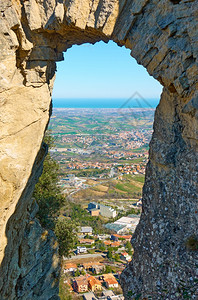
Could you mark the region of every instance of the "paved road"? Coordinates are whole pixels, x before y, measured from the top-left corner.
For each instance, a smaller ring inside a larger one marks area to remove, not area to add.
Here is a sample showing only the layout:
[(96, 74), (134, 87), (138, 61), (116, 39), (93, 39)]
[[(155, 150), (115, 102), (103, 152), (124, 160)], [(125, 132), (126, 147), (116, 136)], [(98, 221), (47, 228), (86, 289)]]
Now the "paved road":
[[(89, 258), (102, 257), (103, 255), (103, 257), (107, 255), (103, 254), (102, 255), (98, 253), (99, 254), (86, 254), (71, 256), (73, 257), (69, 258), (69, 260), (80, 259)], [(68, 260), (68, 258), (63, 257), (64, 260)]]

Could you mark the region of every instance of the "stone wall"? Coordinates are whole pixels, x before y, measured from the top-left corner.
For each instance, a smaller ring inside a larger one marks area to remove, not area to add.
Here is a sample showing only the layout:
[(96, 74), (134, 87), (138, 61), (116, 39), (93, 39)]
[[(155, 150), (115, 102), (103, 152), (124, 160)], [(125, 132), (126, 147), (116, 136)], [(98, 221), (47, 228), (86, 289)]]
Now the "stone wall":
[(153, 299), (182, 299), (182, 285), (195, 296), (198, 256), (192, 245), (197, 239), (197, 227), (198, 223), (197, 204), (197, 112), (198, 105), (197, 92), (197, 1), (189, 0), (119, 0), (5, 0), (0, 2), (0, 103), (1, 107), (0, 120), (0, 157), (0, 259), (1, 263), (0, 294), (1, 299), (53, 299), (57, 297), (59, 265), (57, 255), (57, 246), (52, 233), (42, 229), (35, 218), (36, 206), (32, 201), (31, 196), (36, 181), (42, 169), (42, 162), (46, 151), (42, 143), (44, 132), (48, 123), (51, 110), (51, 94), (55, 76), (56, 62), (63, 59), (63, 52), (75, 44), (90, 43), (113, 40), (120, 46), (124, 46), (131, 49), (131, 55), (142, 65), (147, 68), (148, 72), (164, 86), (160, 103), (155, 113), (154, 132), (150, 146), (149, 162), (147, 166), (145, 186), (143, 192), (143, 212), (140, 223), (132, 240), (135, 251), (134, 258), (122, 275), (122, 284), (126, 298), (132, 299), (136, 297), (145, 298), (149, 296)]

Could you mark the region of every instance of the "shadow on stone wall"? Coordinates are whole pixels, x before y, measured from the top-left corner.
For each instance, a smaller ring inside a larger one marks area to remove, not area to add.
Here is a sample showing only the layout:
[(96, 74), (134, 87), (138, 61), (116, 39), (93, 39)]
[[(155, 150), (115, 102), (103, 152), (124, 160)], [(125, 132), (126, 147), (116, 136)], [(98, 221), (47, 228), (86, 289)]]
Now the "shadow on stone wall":
[(25, 299), (23, 300), (32, 299), (59, 299), (58, 296), (59, 277), (60, 267), (58, 253), (58, 245), (53, 232), (51, 231), (44, 230), (36, 218), (36, 214), (38, 210), (38, 206), (32, 198), (32, 194), (36, 183), (42, 172), (43, 161), (47, 152), (47, 146), (43, 143), (35, 161), (28, 183), (18, 203), (14, 213), (10, 218), (6, 226), (7, 245), (5, 249), (5, 254), (0, 269), (0, 273), (5, 275), (0, 277), (0, 299)]

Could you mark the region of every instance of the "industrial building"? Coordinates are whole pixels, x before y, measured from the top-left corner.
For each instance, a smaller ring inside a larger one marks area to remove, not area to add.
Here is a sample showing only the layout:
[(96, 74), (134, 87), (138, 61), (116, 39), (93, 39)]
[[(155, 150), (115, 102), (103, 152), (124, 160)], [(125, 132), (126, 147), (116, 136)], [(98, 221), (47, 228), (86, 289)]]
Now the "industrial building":
[(99, 214), (104, 217), (111, 218), (115, 218), (117, 214), (116, 210), (112, 208), (109, 206), (108, 206), (94, 202), (90, 202), (88, 205), (88, 210), (92, 216), (98, 216), (98, 214)]

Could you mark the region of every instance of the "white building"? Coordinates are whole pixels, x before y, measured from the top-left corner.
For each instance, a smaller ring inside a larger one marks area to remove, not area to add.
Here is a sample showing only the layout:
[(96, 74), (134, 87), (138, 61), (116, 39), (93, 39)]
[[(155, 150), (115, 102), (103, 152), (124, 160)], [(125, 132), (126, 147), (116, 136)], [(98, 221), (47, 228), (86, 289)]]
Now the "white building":
[(110, 238), (112, 236), (108, 234), (98, 234), (97, 237), (99, 240), (105, 240)]
[(117, 213), (114, 209), (108, 206), (94, 202), (90, 202), (88, 205), (88, 210), (91, 211), (93, 209), (98, 209), (100, 211), (100, 215), (101, 215), (108, 218), (112, 218), (116, 217)]
[(124, 296), (122, 295), (116, 295), (109, 297), (109, 300), (124, 300)]
[(91, 235), (93, 231), (92, 227), (87, 226), (85, 227), (81, 227), (80, 233), (82, 234), (86, 234)]
[(108, 278), (106, 279), (105, 280), (105, 284), (108, 289), (113, 288), (118, 288), (118, 283), (116, 279), (114, 278)]
[(131, 215), (127, 217), (122, 217), (116, 221), (115, 220), (114, 224), (126, 226), (126, 228), (132, 231), (135, 231), (136, 226), (138, 225), (140, 218), (140, 216), (136, 215)]
[(88, 248), (84, 247), (77, 246), (77, 254), (83, 253), (87, 253), (87, 249)]
[(83, 299), (86, 300), (97, 300), (97, 299), (94, 294), (93, 292), (90, 292), (83, 294)]
[(111, 207), (100, 204), (100, 214), (105, 217), (110, 218), (115, 218), (117, 214), (116, 210), (115, 210), (112, 208)]
[(111, 168), (109, 175), (110, 178), (112, 178), (117, 174), (114, 168)]
[(77, 265), (73, 263), (67, 263), (67, 265), (66, 263), (64, 267), (63, 270), (64, 268), (64, 273), (73, 272), (75, 272), (77, 269)]
[(127, 262), (131, 260), (131, 256), (126, 252), (122, 252), (121, 255), (121, 259), (127, 261)]
[(113, 291), (111, 290), (106, 290), (102, 292), (102, 296), (96, 299), (101, 300), (124, 300), (124, 296), (122, 294), (120, 295), (115, 295)]

